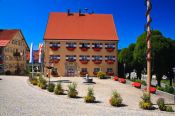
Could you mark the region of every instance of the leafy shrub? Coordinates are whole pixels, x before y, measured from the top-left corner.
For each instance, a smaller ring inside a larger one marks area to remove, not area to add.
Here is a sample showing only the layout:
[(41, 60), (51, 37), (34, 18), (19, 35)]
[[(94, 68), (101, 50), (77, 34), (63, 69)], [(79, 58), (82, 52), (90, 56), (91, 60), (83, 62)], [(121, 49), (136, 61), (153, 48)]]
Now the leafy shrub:
[(174, 88), (171, 86), (165, 85), (164, 91), (172, 94), (174, 93)]
[(160, 98), (157, 100), (157, 104), (159, 108), (161, 111), (165, 111), (166, 109), (165, 103), (164, 102), (164, 98)]
[(152, 109), (152, 103), (150, 99), (150, 97), (147, 93), (143, 93), (143, 96), (141, 97), (142, 99), (143, 100), (139, 102), (139, 104), (140, 108), (149, 110)]
[(64, 89), (63, 91), (62, 86), (60, 82), (58, 83), (57, 84), (55, 88), (54, 93), (57, 95), (63, 95), (64, 93)]
[(53, 92), (55, 87), (55, 84), (54, 83), (50, 83), (48, 86), (47, 90), (50, 92)]
[(38, 79), (38, 86), (42, 89), (46, 89), (47, 85), (47, 82), (42, 76), (41, 74)]
[(68, 97), (72, 98), (76, 98), (78, 94), (77, 89), (76, 91), (77, 84), (74, 82), (68, 85)]
[(97, 77), (100, 79), (105, 79), (106, 77), (105, 78), (106, 74), (104, 72), (100, 71), (97, 73)]
[(87, 103), (91, 103), (95, 102), (95, 100), (93, 88), (88, 88), (88, 91), (87, 96), (84, 97), (84, 101)]
[(121, 105), (123, 100), (120, 95), (117, 91), (113, 91), (111, 99), (109, 101), (112, 106), (120, 106)]
[(173, 106), (166, 106), (166, 111), (169, 112), (174, 112), (173, 108), (171, 107)]
[(161, 91), (164, 91), (164, 88), (159, 86), (157, 86), (157, 89)]
[(9, 70), (8, 70), (4, 73), (7, 75), (11, 75), (11, 71)]
[(34, 77), (30, 79), (31, 84), (36, 85), (37, 85), (37, 81), (38, 82), (36, 77)]

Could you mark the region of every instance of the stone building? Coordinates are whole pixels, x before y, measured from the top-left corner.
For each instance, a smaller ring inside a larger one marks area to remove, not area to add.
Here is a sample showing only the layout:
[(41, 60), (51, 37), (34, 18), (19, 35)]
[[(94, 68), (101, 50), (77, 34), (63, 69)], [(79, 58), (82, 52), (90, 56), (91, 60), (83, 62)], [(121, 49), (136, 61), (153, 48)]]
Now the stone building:
[(0, 29), (0, 73), (15, 74), (23, 74), (26, 68), (26, 51), (30, 49), (29, 48), (21, 31), (16, 29), (10, 30)]
[[(101, 71), (105, 72), (108, 76), (116, 75), (118, 72), (117, 49), (118, 51), (118, 37), (115, 26), (112, 14), (82, 14), (81, 11), (78, 13), (72, 13), (71, 14), (69, 10), (68, 13), (54, 12), (50, 13), (44, 37), (45, 46), (44, 53), (44, 58), (45, 66), (52, 65), (53, 69), (52, 70), (52, 75), (55, 76), (59, 75), (62, 76), (83, 76), (87, 74), (91, 76), (96, 76), (97, 72)], [(45, 70), (45, 75), (50, 71), (45, 67), (44, 72)]]

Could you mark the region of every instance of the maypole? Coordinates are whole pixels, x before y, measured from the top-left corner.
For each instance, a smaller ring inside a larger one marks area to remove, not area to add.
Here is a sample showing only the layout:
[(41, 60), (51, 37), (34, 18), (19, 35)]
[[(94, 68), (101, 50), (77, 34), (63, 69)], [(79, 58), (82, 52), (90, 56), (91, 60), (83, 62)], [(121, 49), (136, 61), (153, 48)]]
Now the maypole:
[(152, 20), (151, 21), (150, 12), (152, 8), (151, 1), (152, 0), (146, 0), (147, 9), (146, 14), (147, 22), (146, 26), (147, 30), (147, 35), (146, 39), (147, 45), (147, 53), (146, 51), (147, 58), (147, 92), (150, 97), (150, 87), (151, 81), (150, 83), (151, 79), (151, 39), (150, 41), (151, 37), (151, 31), (150, 24)]

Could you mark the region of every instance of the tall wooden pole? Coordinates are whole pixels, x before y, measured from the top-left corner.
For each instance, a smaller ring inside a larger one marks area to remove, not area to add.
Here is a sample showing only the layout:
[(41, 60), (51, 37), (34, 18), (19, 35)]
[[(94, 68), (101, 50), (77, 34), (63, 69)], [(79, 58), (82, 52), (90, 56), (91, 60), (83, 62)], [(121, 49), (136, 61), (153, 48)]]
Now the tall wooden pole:
[(146, 51), (147, 59), (147, 92), (150, 97), (150, 87), (151, 81), (150, 83), (151, 79), (151, 39), (150, 41), (151, 37), (151, 33), (150, 24), (152, 20), (151, 21), (150, 12), (152, 8), (151, 1), (152, 0), (146, 0), (147, 9), (146, 14), (147, 22), (146, 26), (147, 30), (147, 35), (146, 39), (147, 45), (147, 53)]

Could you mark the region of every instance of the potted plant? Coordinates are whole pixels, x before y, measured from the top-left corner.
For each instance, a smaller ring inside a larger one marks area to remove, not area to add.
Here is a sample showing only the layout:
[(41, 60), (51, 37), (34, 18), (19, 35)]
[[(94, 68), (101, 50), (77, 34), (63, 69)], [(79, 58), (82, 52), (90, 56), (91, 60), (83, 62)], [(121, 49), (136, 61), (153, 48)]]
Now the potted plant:
[(90, 88), (89, 86), (87, 96), (84, 97), (84, 101), (87, 103), (94, 103), (95, 101), (94, 92), (93, 88)]
[(115, 90), (114, 92), (113, 90), (112, 96), (109, 101), (112, 106), (121, 106), (123, 100), (118, 92)]
[(68, 97), (72, 98), (76, 98), (78, 94), (77, 89), (76, 91), (77, 85), (74, 81), (73, 83), (69, 84), (68, 87)]

